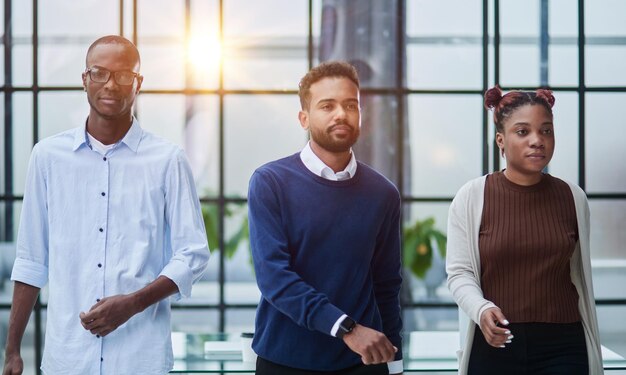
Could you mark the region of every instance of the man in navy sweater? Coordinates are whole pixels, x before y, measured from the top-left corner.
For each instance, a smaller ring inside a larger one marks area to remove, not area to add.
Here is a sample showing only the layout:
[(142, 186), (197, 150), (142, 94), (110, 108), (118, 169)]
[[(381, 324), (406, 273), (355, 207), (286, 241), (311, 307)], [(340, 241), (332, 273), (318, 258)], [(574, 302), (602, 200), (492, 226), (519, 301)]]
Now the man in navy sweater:
[(399, 292), (401, 285), (400, 240), (400, 199), (398, 191), (390, 181), (366, 165), (357, 161), (351, 148), (360, 136), (359, 78), (353, 66), (342, 62), (326, 62), (314, 68), (301, 79), (299, 93), (302, 109), (299, 113), (300, 124), (310, 134), (310, 141), (301, 152), (262, 166), (252, 176), (249, 188), (250, 239), (257, 280), (262, 296), (257, 311), (253, 349), (258, 354), (256, 374), (260, 375), (351, 374), (402, 374), (402, 348)]

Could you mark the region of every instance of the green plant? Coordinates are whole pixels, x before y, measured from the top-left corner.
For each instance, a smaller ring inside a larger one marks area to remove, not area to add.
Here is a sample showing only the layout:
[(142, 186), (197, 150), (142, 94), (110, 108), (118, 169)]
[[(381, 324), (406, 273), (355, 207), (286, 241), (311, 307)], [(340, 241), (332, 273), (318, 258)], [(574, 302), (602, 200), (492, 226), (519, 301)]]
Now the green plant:
[[(204, 204), (202, 207), (202, 213), (205, 225), (209, 248), (211, 252), (219, 249), (219, 239), (218, 232), (219, 224), (219, 207), (216, 205), (208, 205)], [(236, 252), (238, 247), (242, 241), (246, 241), (249, 237), (248, 222), (247, 213), (235, 232), (224, 240), (224, 254), (227, 259), (231, 259)], [(241, 207), (236, 207), (240, 209), (233, 209), (226, 206), (224, 213), (225, 218), (231, 217), (240, 210)]]
[(434, 228), (435, 219), (431, 217), (421, 220), (417, 220), (411, 225), (404, 228), (403, 235), (403, 264), (418, 278), (423, 279), (432, 264), (433, 256), (433, 243), (435, 243), (440, 255), (445, 258), (446, 250), (447, 238), (445, 234)]

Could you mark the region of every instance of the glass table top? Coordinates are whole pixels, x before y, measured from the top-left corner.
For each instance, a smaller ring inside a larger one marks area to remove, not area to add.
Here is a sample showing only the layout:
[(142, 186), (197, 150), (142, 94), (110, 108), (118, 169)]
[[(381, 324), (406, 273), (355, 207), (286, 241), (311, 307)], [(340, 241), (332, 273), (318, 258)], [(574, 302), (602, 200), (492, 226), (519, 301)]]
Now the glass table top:
[[(255, 369), (255, 363), (242, 361), (242, 350), (243, 344), (239, 334), (212, 333), (202, 334), (193, 334), (178, 332), (172, 332), (172, 338), (175, 362), (174, 367), (171, 373), (184, 374), (236, 374), (253, 374)], [(404, 336), (404, 343), (403, 352), (405, 373), (456, 373), (458, 368), (456, 351), (459, 346), (459, 331), (416, 331)], [(613, 371), (617, 374), (626, 370), (626, 359), (608, 348), (602, 346), (605, 371), (609, 374)]]

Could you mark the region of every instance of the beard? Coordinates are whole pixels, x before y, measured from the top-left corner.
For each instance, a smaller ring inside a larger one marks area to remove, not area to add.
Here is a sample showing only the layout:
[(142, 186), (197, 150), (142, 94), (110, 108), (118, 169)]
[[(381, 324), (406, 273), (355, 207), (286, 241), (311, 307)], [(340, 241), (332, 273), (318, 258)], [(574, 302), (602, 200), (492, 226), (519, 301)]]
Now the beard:
[[(310, 137), (315, 143), (327, 151), (334, 153), (337, 153), (349, 151), (356, 142), (360, 134), (360, 130), (359, 126), (351, 126), (345, 123), (337, 124), (325, 129), (311, 128), (310, 131)], [(337, 136), (332, 133), (333, 127), (337, 125), (347, 125), (350, 129), (347, 135)]]

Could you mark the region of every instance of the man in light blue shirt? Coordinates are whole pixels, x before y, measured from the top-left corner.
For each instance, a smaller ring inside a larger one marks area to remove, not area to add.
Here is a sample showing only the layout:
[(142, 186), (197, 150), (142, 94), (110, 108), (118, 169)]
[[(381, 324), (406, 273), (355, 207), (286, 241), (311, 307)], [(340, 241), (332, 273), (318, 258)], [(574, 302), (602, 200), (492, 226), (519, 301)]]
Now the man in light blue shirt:
[(165, 374), (173, 367), (170, 333), (170, 298), (189, 297), (192, 284), (200, 278), (207, 265), (209, 254), (201, 211), (189, 165), (180, 148), (143, 130), (132, 115), (132, 107), (142, 83), (139, 53), (131, 42), (119, 36), (107, 36), (94, 41), (87, 53), (83, 83), (91, 109), (86, 124), (43, 140), (34, 147), (28, 171), (17, 244), (17, 255), (12, 275), (15, 284), (6, 351), (4, 374), (21, 374), (23, 370), (20, 348), (22, 337), (39, 290), (48, 283), (49, 289), (45, 346), (41, 368), (46, 375), (67, 374)]

